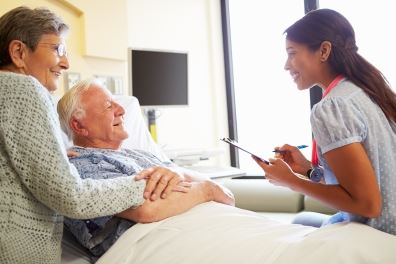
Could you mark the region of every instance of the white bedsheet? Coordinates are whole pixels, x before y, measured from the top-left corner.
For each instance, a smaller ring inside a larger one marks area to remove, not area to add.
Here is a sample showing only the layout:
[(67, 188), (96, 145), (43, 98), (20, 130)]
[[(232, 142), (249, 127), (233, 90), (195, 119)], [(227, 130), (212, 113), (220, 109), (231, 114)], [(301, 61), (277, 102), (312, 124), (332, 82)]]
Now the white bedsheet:
[(396, 263), (396, 237), (379, 231), (365, 225), (354, 223), (342, 223), (328, 226), (319, 229), (297, 225), (279, 223), (252, 212), (216, 203), (212, 202), (197, 206), (185, 213), (156, 223), (146, 224), (137, 224), (124, 233), (108, 252), (99, 259), (97, 263), (133, 263), (172, 264), (185, 263), (189, 264), (214, 263), (220, 264), (225, 263), (260, 263), (289, 264), (294, 263), (313, 264), (338, 263), (355, 264), (374, 263), (389, 264)]

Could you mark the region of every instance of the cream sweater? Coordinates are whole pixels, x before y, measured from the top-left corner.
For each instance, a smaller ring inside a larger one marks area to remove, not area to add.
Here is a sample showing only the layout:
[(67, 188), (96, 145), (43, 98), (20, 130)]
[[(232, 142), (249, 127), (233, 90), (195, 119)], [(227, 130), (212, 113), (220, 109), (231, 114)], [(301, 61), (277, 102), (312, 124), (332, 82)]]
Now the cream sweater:
[(136, 182), (130, 177), (123, 177), (106, 180), (81, 179), (73, 166), (69, 164), (62, 141), (58, 118), (49, 92), (33, 77), (0, 71), (0, 263), (41, 263), (60, 263), (63, 215), (73, 218), (85, 219), (114, 214), (127, 208), (140, 205), (144, 202), (142, 194), (145, 186), (144, 180)]

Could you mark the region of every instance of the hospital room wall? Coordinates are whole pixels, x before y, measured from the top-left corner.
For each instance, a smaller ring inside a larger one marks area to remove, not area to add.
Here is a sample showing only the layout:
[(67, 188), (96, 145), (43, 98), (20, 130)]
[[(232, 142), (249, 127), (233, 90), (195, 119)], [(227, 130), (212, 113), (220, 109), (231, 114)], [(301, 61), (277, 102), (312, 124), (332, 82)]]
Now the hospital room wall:
[(157, 122), (159, 145), (164, 144), (170, 148), (189, 148), (218, 149), (223, 150), (224, 154), (216, 158), (212, 162), (221, 165), (229, 163), (228, 147), (218, 139), (228, 135), (226, 105), (225, 85), (220, 8), (220, 1), (206, 0), (168, 0), (164, 1), (150, 0), (129, 0), (128, 5), (128, 22), (129, 26), (128, 43), (131, 48), (140, 49), (164, 50), (188, 52), (188, 63), (189, 107), (159, 108), (161, 115)]
[[(59, 14), (71, 28), (67, 41), (70, 65), (69, 72), (80, 73), (82, 79), (95, 75), (114, 76), (122, 77), (124, 94), (130, 94), (127, 55), (128, 48), (161, 50), (180, 51), (188, 53), (188, 63), (189, 106), (185, 107), (165, 108), (159, 108), (161, 115), (157, 122), (158, 142), (160, 146), (170, 149), (174, 148), (222, 150), (224, 154), (207, 161), (206, 164), (229, 165), (228, 147), (220, 143), (219, 138), (228, 135), (225, 91), (220, 9), (220, 1), (206, 0), (118, 0), (114, 1), (102, 0), (1, 0), (0, 15), (19, 5), (34, 7), (45, 6)], [(65, 90), (64, 80), (61, 80), (61, 88), (56, 92), (56, 96), (61, 96)]]

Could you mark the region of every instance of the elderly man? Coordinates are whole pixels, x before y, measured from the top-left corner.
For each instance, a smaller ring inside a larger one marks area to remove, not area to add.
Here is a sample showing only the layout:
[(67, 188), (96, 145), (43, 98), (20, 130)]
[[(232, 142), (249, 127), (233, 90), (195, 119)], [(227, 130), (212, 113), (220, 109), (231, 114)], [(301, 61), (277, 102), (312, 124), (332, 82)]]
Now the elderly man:
[(158, 221), (168, 217), (182, 213), (198, 204), (209, 201), (216, 201), (234, 206), (234, 197), (229, 191), (209, 180), (194, 181), (193, 177), (180, 173), (175, 165), (162, 162), (153, 155), (145, 151), (124, 149), (120, 148), (121, 144), (128, 136), (123, 124), (124, 109), (113, 100), (110, 93), (92, 80), (88, 80), (79, 83), (66, 93), (58, 103), (58, 112), (62, 128), (73, 141), (74, 146), (71, 150), (79, 154), (70, 158), (71, 163), (77, 168), (82, 178), (103, 179), (135, 175), (135, 180), (146, 180), (146, 187), (144, 191), (136, 190), (135, 194), (141, 202), (140, 206), (123, 211), (116, 215), (86, 220), (65, 219), (65, 224), (79, 241), (84, 246), (90, 250), (93, 255), (100, 256), (115, 242), (122, 233), (136, 222), (144, 223)]

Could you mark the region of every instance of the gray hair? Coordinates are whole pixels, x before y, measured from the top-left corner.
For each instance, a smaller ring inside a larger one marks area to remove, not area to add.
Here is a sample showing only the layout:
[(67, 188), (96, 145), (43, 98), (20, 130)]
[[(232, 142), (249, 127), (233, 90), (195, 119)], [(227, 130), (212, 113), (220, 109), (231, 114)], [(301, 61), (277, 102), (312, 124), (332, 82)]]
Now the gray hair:
[(31, 9), (22, 5), (9, 11), (0, 17), (0, 67), (8, 65), (12, 63), (9, 53), (9, 46), (12, 40), (17, 40), (22, 41), (29, 48), (34, 51), (43, 34), (55, 34), (60, 35), (68, 30), (68, 26), (64, 23), (62, 19), (46, 8), (39, 8)]
[(82, 107), (80, 98), (83, 93), (90, 89), (92, 85), (97, 85), (98, 81), (92, 78), (85, 80), (81, 81), (76, 84), (62, 96), (57, 105), (57, 110), (59, 117), (60, 124), (63, 131), (65, 132), (69, 139), (73, 139), (73, 135), (74, 135), (73, 131), (70, 126), (70, 121), (72, 117), (76, 117), (78, 119), (85, 117), (85, 109)]

